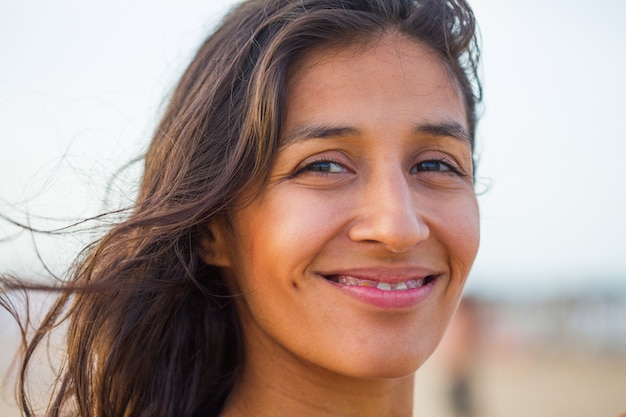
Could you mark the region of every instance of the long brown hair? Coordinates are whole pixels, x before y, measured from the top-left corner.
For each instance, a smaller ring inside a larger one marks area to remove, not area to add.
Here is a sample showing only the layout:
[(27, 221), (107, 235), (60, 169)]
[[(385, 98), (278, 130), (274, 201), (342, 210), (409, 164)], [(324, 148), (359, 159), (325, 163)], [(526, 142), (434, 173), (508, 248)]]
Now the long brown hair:
[[(292, 63), (313, 47), (339, 42), (364, 44), (388, 32), (398, 32), (425, 44), (440, 55), (463, 92), (470, 133), (473, 139), (476, 123), (476, 107), (481, 95), (477, 74), (478, 56), (474, 16), (465, 0), (247, 0), (225, 17), (218, 29), (204, 43), (177, 85), (145, 157), (145, 169), (137, 201), (126, 219), (112, 228), (104, 237), (84, 251), (60, 289), (58, 299), (29, 342), (21, 370), (20, 400), (27, 416), (34, 415), (28, 401), (26, 377), (34, 350), (48, 333), (60, 323), (67, 322), (66, 354), (46, 416), (218, 416), (235, 383), (245, 360), (240, 327), (232, 298), (217, 268), (200, 261), (200, 239), (211, 239), (210, 225), (217, 219), (227, 221), (241, 199), (262, 188), (281, 143), (281, 123), (286, 102), (285, 79)], [(29, 285), (3, 278), (5, 291)], [(5, 293), (3, 304), (10, 308), (10, 302)]]

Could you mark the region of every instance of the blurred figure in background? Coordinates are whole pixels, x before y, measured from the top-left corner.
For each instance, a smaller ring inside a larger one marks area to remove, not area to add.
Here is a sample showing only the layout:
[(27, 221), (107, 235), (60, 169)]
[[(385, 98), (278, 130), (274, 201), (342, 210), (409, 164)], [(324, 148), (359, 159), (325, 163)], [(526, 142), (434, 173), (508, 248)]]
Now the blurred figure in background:
[(478, 355), (483, 333), (480, 317), (479, 299), (464, 296), (444, 338), (441, 347), (444, 365), (448, 374), (449, 388), (447, 392), (449, 405), (454, 417), (478, 417), (479, 415), (474, 382), (475, 376), (476, 359)]

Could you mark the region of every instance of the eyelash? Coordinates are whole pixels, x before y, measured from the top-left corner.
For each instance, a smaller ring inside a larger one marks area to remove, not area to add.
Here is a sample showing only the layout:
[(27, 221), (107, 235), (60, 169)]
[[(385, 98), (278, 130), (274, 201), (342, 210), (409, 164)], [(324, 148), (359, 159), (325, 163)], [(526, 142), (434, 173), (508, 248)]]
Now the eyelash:
[(434, 163), (447, 168), (443, 170), (439, 169), (434, 169), (432, 170), (426, 169), (422, 171), (416, 171), (419, 172), (448, 172), (455, 175), (460, 176), (465, 176), (456, 166), (449, 162), (444, 158), (438, 159), (433, 159), (422, 161), (414, 165), (411, 169), (411, 173), (414, 173), (414, 168), (424, 164), (432, 164)]
[(316, 166), (321, 166), (322, 164), (337, 165), (341, 167), (347, 171), (348, 169), (341, 163), (334, 160), (325, 158), (320, 158), (322, 159), (315, 160), (307, 164), (303, 167), (296, 170), (292, 176), (292, 177), (296, 177), (306, 172), (313, 172), (317, 174), (324, 175), (328, 175), (334, 172), (319, 170), (321, 169), (312, 169)]

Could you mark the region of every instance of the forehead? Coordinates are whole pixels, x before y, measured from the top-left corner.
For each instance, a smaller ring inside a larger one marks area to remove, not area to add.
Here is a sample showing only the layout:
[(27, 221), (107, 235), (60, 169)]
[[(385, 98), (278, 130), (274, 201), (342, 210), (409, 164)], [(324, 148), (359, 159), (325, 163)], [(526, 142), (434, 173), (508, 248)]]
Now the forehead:
[[(369, 37), (323, 44), (316, 46), (300, 55), (290, 64), (287, 74), (286, 85), (288, 89), (301, 80), (304, 74), (312, 72), (334, 71), (331, 67), (335, 65), (347, 65), (353, 71), (363, 72), (373, 67), (380, 67), (386, 65), (409, 69), (416, 66), (419, 71), (436, 73), (441, 76), (441, 82), (452, 84), (460, 96), (462, 96), (460, 85), (453, 72), (438, 54), (424, 43), (399, 33), (394, 33)], [(360, 64), (369, 64), (361, 68)], [(390, 72), (389, 76), (394, 76)]]
[(342, 124), (346, 118), (357, 121), (367, 115), (402, 117), (406, 112), (428, 121), (455, 121), (467, 128), (466, 115), (462, 92), (456, 79), (438, 54), (423, 44), (400, 34), (388, 34), (367, 42), (320, 46), (305, 53), (289, 69), (286, 86), (287, 97), (283, 134), (296, 118), (300, 122), (307, 122), (308, 115), (324, 116), (325, 121)]

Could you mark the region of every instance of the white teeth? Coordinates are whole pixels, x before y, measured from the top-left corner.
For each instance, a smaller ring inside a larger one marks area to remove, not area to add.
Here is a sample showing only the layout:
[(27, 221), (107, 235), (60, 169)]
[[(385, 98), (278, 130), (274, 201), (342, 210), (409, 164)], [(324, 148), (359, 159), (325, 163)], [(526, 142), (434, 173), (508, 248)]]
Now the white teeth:
[(405, 282), (401, 282), (396, 284), (396, 290), (407, 290), (408, 288)]
[(396, 283), (382, 282), (371, 280), (361, 279), (346, 275), (331, 276), (328, 278), (340, 284), (348, 286), (370, 287), (385, 291), (405, 291), (411, 289), (415, 289), (424, 286), (425, 279), (413, 279)]

